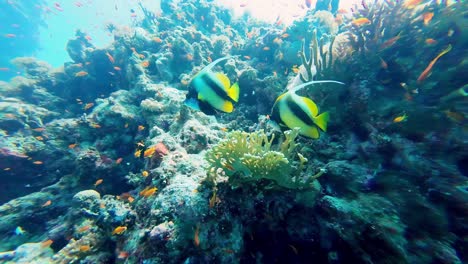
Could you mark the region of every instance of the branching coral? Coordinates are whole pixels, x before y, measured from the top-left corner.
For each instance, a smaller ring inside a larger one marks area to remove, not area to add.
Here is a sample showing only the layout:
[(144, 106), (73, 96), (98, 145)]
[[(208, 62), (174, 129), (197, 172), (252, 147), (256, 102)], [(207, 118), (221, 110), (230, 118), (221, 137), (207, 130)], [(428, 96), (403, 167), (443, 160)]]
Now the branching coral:
[(305, 53), (305, 46), (303, 42), (302, 49), (299, 53), (303, 64), (305, 68), (307, 73), (307, 78), (300, 72), (300, 78), (303, 83), (308, 82), (314, 80), (313, 71), (313, 67), (315, 67), (316, 75), (322, 77), (328, 73), (331, 69), (333, 60), (332, 55), (332, 49), (335, 37), (333, 36), (331, 37), (329, 46), (328, 47), (328, 51), (324, 51), (324, 38), (322, 37), (319, 42), (317, 38), (317, 33), (315, 29), (312, 34), (312, 39), (310, 47), (310, 59), (307, 59)]
[[(408, 9), (394, 1), (363, 1), (363, 5), (355, 6), (355, 11), (353, 14), (353, 21), (349, 24), (350, 38), (350, 43), (353, 47), (361, 56), (365, 57), (370, 53), (374, 53), (377, 51), (383, 51), (396, 44), (402, 36), (411, 35), (411, 31), (416, 27), (412, 24), (423, 14), (421, 10)], [(364, 19), (368, 19), (369, 23), (364, 24), (358, 23), (358, 19)]]
[(284, 132), (285, 138), (279, 145), (273, 144), (275, 137), (273, 134), (270, 138), (263, 130), (251, 133), (236, 131), (232, 132), (223, 140), (206, 153), (206, 159), (209, 163), (208, 170), (208, 179), (216, 183), (227, 177), (227, 179), (232, 186), (238, 186), (245, 183), (252, 182), (257, 182), (263, 179), (269, 180), (278, 186), (293, 189), (306, 188), (311, 186), (312, 181), (317, 178), (314, 176), (304, 176), (300, 173), (304, 171), (307, 159), (298, 152), (295, 140), (298, 135), (298, 129)]

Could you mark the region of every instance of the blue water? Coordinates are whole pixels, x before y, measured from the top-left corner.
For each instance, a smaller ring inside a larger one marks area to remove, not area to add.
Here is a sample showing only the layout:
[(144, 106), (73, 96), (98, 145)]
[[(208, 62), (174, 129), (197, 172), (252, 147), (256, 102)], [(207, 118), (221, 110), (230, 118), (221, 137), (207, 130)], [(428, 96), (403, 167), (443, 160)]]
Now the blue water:
[(159, 11), (159, 1), (126, 1), (122, 0), (108, 1), (95, 1), (91, 0), (75, 1), (0, 0), (0, 15), (2, 22), (0, 26), (0, 65), (0, 79), (5, 81), (22, 72), (9, 62), (16, 57), (34, 57), (47, 62), (54, 67), (61, 67), (63, 63), (71, 60), (65, 49), (67, 41), (74, 37), (76, 30), (79, 29), (91, 37), (93, 45), (97, 47), (105, 47), (113, 41), (113, 37), (106, 29), (106, 25), (110, 23), (122, 26), (132, 26), (143, 14), (137, 3), (140, 2), (155, 13)]

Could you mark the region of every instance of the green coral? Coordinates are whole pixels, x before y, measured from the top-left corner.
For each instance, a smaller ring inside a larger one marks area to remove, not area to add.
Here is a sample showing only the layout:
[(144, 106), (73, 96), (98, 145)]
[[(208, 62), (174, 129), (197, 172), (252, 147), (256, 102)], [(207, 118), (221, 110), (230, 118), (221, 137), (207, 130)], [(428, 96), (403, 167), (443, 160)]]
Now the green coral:
[(274, 135), (270, 137), (262, 130), (251, 133), (239, 131), (234, 131), (228, 134), (226, 139), (223, 140), (211, 149), (207, 151), (206, 158), (208, 162), (208, 179), (216, 183), (227, 179), (232, 186), (238, 186), (250, 182), (257, 182), (263, 179), (278, 186), (293, 189), (297, 189), (311, 187), (313, 181), (323, 173), (312, 176), (303, 176), (307, 159), (297, 151), (297, 144), (295, 140), (298, 135), (298, 129), (284, 132), (284, 140), (278, 144), (273, 145)]

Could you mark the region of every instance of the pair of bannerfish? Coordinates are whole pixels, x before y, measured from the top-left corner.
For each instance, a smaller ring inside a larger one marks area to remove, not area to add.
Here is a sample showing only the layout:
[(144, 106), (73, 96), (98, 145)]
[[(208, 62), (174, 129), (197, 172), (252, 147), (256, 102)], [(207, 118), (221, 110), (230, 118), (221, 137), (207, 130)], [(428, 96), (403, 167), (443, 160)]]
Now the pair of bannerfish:
[[(185, 104), (194, 109), (199, 110), (209, 115), (213, 115), (218, 111), (229, 113), (233, 111), (234, 105), (239, 99), (239, 87), (238, 83), (231, 84), (229, 79), (225, 74), (218, 72), (213, 72), (212, 69), (216, 64), (222, 61), (237, 56), (228, 56), (216, 60), (211, 63), (194, 76), (190, 83), (189, 92), (186, 97)], [(283, 127), (286, 127), (290, 129), (299, 128), (299, 134), (307, 137), (317, 139), (320, 135), (319, 130), (326, 131), (330, 113), (326, 112), (320, 114), (317, 105), (310, 99), (296, 94), (297, 91), (311, 84), (324, 83), (333, 83), (344, 84), (340, 82), (329, 80), (323, 81), (310, 81), (294, 87), (281, 95), (277, 98), (272, 110), (271, 118)]]

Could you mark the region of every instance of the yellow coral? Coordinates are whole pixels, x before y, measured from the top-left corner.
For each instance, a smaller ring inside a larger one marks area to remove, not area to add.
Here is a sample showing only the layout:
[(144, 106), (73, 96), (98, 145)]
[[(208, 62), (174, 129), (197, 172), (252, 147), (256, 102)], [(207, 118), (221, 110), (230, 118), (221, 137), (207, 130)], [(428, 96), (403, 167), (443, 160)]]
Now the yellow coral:
[(278, 186), (294, 189), (309, 187), (314, 179), (310, 177), (301, 177), (301, 172), (304, 168), (304, 163), (308, 161), (296, 151), (297, 145), (295, 140), (298, 135), (298, 130), (285, 131), (285, 139), (278, 145), (273, 145), (274, 135), (269, 138), (263, 130), (251, 133), (236, 131), (229, 133), (227, 137), (207, 152), (206, 159), (208, 162), (208, 179), (214, 182), (215, 184), (225, 176), (231, 185), (236, 186), (250, 182), (255, 182), (264, 179), (268, 180)]

